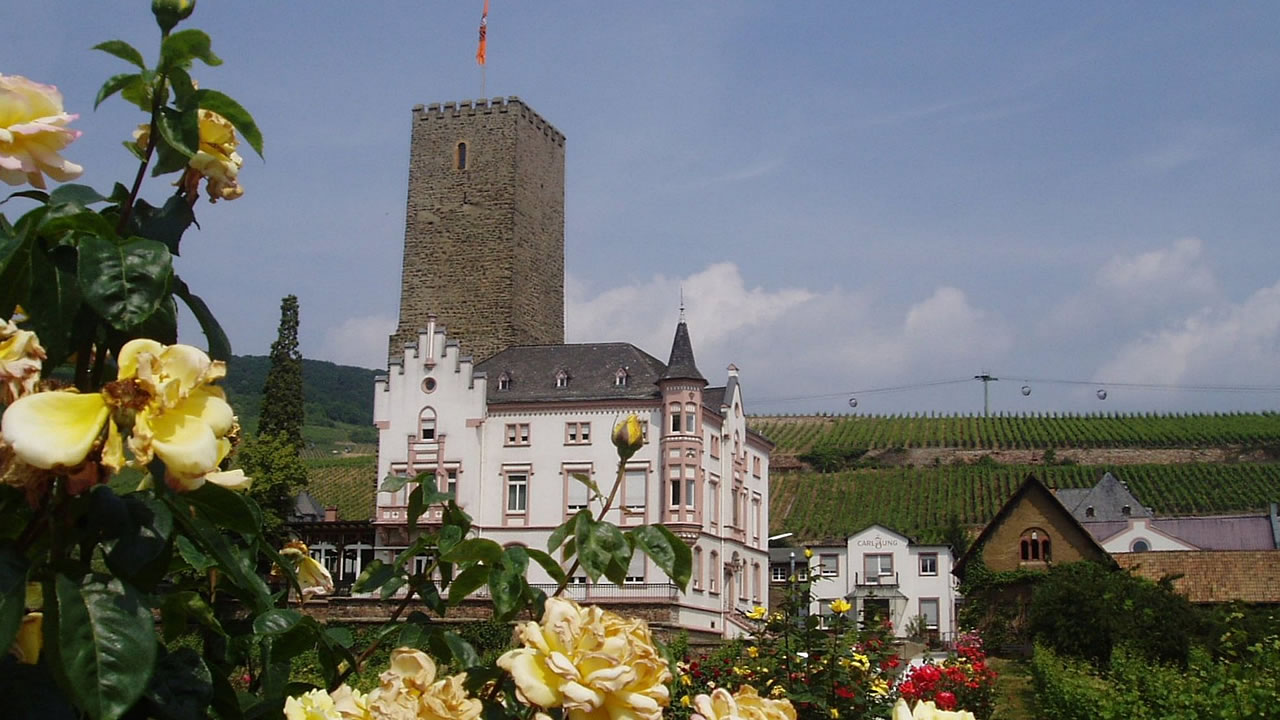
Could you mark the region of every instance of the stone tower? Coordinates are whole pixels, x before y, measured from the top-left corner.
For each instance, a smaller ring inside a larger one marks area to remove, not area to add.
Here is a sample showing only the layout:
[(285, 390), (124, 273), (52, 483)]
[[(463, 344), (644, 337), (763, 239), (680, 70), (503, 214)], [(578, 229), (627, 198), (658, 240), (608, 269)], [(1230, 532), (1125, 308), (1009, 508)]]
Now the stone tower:
[(416, 343), (419, 329), (427, 327), (428, 315), (433, 315), (477, 362), (515, 344), (562, 344), (564, 337), (564, 136), (517, 97), (414, 106), (413, 115), (399, 321), (388, 350), (392, 361), (401, 358), (405, 344)]

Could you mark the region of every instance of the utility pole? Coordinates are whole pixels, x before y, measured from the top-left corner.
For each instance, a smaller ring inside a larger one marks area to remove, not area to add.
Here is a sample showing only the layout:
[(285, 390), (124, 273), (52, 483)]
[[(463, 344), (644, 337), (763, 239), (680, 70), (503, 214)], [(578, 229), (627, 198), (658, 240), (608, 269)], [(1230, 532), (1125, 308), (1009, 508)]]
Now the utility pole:
[(980, 380), (983, 384), (984, 406), (984, 418), (989, 416), (989, 395), (988, 391), (989, 383), (1000, 379), (985, 372), (974, 376), (974, 380)]

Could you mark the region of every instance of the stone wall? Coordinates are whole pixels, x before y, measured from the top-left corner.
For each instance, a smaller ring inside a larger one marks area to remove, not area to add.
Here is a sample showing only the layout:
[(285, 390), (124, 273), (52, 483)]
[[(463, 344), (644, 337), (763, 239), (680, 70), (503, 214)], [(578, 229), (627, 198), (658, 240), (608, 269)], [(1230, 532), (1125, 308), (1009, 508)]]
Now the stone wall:
[[(556, 344), (564, 341), (564, 136), (515, 97), (415, 107), (413, 111), (399, 322), (389, 344), (389, 358), (400, 358), (405, 344), (416, 342), (418, 330), (427, 326), (427, 316), (433, 313), (466, 353), (480, 361), (513, 344)], [(465, 167), (459, 168), (460, 143), (466, 145)]]

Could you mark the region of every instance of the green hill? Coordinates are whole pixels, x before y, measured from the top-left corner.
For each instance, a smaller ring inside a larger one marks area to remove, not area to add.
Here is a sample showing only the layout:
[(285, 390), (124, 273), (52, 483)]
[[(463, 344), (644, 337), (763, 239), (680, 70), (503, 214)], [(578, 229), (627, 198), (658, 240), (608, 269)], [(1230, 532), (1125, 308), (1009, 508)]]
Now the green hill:
[[(304, 436), (309, 442), (321, 445), (376, 442), (376, 431), (372, 428), (373, 380), (378, 371), (357, 367), (337, 365), (331, 362), (303, 359), (303, 374), (305, 419)], [(261, 390), (269, 367), (269, 358), (265, 356), (233, 356), (229, 363), (227, 376), (220, 384), (225, 389), (245, 432), (255, 432), (262, 402)]]
[(1126, 483), (1137, 498), (1158, 515), (1199, 513), (1204, 514), (1265, 511), (1271, 501), (1280, 500), (1280, 464), (1185, 463), (1172, 465), (1076, 466), (1029, 466), (988, 464), (855, 470), (836, 473), (800, 472), (770, 474), (770, 533), (794, 532), (800, 542), (845, 537), (877, 522), (926, 542), (938, 542), (951, 514), (963, 525), (984, 526), (1030, 473), (1054, 488), (1089, 488), (1108, 470)]

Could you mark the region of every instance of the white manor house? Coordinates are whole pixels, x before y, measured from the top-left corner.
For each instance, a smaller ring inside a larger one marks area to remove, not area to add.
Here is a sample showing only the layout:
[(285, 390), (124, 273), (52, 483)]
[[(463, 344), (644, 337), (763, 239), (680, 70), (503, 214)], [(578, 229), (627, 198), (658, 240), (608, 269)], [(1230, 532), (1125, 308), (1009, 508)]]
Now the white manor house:
[[(651, 604), (670, 609), (670, 622), (686, 629), (731, 635), (742, 629), (741, 612), (766, 602), (768, 590), (768, 465), (771, 443), (747, 427), (737, 369), (730, 365), (725, 385), (711, 388), (696, 367), (686, 322), (679, 322), (667, 364), (628, 343), (513, 346), (477, 364), (432, 320), (428, 326), (376, 382), (374, 419), (379, 431), (378, 477), (434, 472), (440, 490), (450, 492), (475, 521), (475, 531), (504, 545), (515, 544), (544, 549), (551, 531), (587, 504), (587, 487), (571, 475), (585, 473), (607, 494), (615, 477), (618, 459), (610, 438), (614, 424), (634, 412), (645, 428), (646, 444), (626, 462), (624, 484), (607, 519), (622, 527), (662, 523), (691, 545), (694, 577), (683, 595), (648, 558), (637, 552), (623, 586), (588, 584), (586, 576), (573, 578), (572, 593), (581, 600), (603, 603)], [(406, 509), (411, 486), (394, 493), (378, 492), (375, 519), (377, 557), (387, 560), (410, 544)], [(530, 582), (555, 587), (540, 567), (530, 566)], [(438, 506), (421, 518), (425, 524), (441, 520)]]

